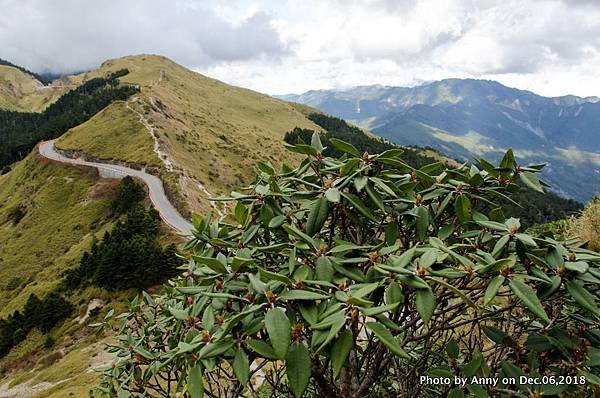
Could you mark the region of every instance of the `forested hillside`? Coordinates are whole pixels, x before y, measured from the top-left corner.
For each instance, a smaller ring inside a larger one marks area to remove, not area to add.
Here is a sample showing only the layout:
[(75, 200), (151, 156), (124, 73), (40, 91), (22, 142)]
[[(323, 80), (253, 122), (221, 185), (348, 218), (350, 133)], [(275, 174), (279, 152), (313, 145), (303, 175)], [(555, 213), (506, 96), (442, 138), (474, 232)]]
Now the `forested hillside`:
[(115, 100), (123, 100), (138, 91), (136, 87), (128, 85), (120, 85), (118, 78), (127, 74), (128, 70), (120, 70), (107, 76), (90, 79), (75, 89), (65, 94), (41, 113), (0, 110), (0, 168), (25, 157), (39, 141), (58, 137), (69, 129), (84, 122)]
[[(543, 194), (526, 188), (512, 196), (516, 203), (503, 199), (498, 199), (506, 215), (520, 218), (523, 224), (529, 226), (540, 223), (544, 223), (566, 217), (582, 209), (582, 205), (574, 200), (563, 198), (549, 191)], [(329, 139), (334, 138), (348, 142), (355, 146), (361, 153), (365, 151), (371, 154), (381, 153), (386, 150), (399, 147), (399, 146), (383, 139), (372, 137), (363, 132), (360, 128), (350, 125), (341, 119), (323, 114), (315, 113), (308, 117), (327, 132), (322, 138), (323, 144), (328, 148), (324, 151), (326, 156), (341, 156), (341, 152), (332, 146)], [(442, 157), (439, 153), (437, 159), (423, 154), (423, 150), (403, 147), (402, 159), (415, 168), (420, 168), (437, 161)], [(301, 142), (310, 143), (313, 130), (297, 128), (285, 134), (284, 140), (292, 145)]]

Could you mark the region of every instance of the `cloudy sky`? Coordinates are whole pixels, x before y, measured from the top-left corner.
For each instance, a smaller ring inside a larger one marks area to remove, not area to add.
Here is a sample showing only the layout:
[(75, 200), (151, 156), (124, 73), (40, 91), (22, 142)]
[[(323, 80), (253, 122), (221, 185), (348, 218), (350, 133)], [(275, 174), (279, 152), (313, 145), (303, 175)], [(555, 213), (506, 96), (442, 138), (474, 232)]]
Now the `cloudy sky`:
[(365, 84), (414, 85), (427, 81), (451, 77), (470, 77), (497, 80), (510, 86), (531, 90), (544, 95), (600, 95), (600, 0), (263, 0), (194, 1), (190, 0), (109, 0), (95, 1), (69, 0), (0, 0), (0, 57), (38, 71), (69, 72), (97, 67), (104, 59), (139, 53), (155, 53), (165, 55), (190, 68), (228, 82), (272, 94), (302, 92), (310, 89), (339, 88)]

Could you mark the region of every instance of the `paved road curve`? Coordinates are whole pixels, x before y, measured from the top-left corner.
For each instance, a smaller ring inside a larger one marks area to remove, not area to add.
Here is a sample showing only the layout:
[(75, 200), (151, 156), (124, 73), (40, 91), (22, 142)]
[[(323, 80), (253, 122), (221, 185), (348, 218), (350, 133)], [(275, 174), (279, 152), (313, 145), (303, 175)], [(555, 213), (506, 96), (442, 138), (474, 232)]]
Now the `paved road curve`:
[(140, 170), (137, 170), (123, 166), (86, 161), (82, 159), (78, 159), (68, 158), (57, 152), (54, 147), (54, 140), (49, 141), (45, 141), (39, 144), (39, 153), (46, 158), (60, 162), (97, 168), (102, 176), (108, 176), (121, 178), (127, 175), (143, 180), (149, 189), (149, 196), (152, 203), (159, 213), (164, 222), (174, 229), (185, 234), (193, 228), (192, 224), (179, 213), (167, 198), (161, 180), (157, 177)]

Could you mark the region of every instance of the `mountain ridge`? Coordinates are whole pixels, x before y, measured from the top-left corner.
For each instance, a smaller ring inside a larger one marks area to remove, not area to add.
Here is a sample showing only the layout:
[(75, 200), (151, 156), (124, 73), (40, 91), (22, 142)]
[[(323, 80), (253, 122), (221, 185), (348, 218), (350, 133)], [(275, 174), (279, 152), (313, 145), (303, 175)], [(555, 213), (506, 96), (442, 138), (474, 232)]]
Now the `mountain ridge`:
[[(497, 159), (508, 146), (513, 148), (517, 156), (525, 162), (550, 163), (544, 175), (562, 196), (588, 201), (597, 191), (600, 184), (600, 135), (596, 133), (600, 128), (600, 99), (596, 97), (581, 97), (570, 95), (558, 97), (544, 97), (527, 90), (514, 89), (495, 81), (474, 79), (445, 79), (414, 87), (364, 86), (341, 90), (314, 90), (295, 96), (286, 94), (285, 99), (316, 107), (322, 111), (352, 122), (382, 137), (403, 145), (431, 146), (447, 155), (466, 160), (481, 156)], [(571, 176), (580, 174), (581, 178), (576, 181)]]

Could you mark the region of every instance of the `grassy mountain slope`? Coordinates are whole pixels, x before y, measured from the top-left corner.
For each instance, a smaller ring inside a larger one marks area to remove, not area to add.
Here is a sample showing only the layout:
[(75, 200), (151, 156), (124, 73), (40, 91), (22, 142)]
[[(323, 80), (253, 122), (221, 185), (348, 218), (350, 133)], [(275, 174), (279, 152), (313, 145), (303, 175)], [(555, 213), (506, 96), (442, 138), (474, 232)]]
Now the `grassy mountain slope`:
[[(259, 160), (277, 164), (297, 158), (285, 150), (283, 144), (283, 134), (295, 127), (320, 129), (305, 117), (306, 109), (293, 106), (289, 103), (249, 90), (231, 86), (189, 70), (163, 57), (150, 55), (139, 55), (107, 61), (97, 70), (69, 78), (74, 82), (79, 82), (124, 68), (131, 72), (122, 78), (121, 82), (139, 85), (141, 92), (129, 100), (126, 108), (145, 124), (149, 136), (153, 136), (156, 146), (141, 141), (140, 146), (146, 152), (156, 150), (165, 164), (176, 173), (177, 184), (191, 210), (203, 212), (210, 208), (206, 200), (208, 196), (226, 193), (244, 184), (251, 178), (254, 163)], [(127, 161), (135, 157), (133, 153), (124, 152), (119, 139), (114, 139), (101, 150), (87, 146), (91, 155)], [(59, 145), (65, 149), (83, 149), (84, 135), (89, 136), (99, 133), (87, 131), (96, 127), (91, 124), (68, 132)], [(102, 113), (93, 119), (96, 124), (127, 125), (121, 120), (131, 118), (124, 114), (116, 118), (108, 113)]]
[[(98, 231), (107, 220), (113, 182), (99, 179), (96, 173), (89, 169), (81, 169), (49, 162), (32, 153), (14, 167), (13, 171), (0, 177), (0, 262), (0, 318), (22, 307), (30, 294), (43, 295), (54, 287), (59, 280), (58, 275), (63, 271), (78, 264), (82, 252), (89, 247), (93, 233)], [(21, 209), (22, 218), (15, 224), (14, 209)]]
[(136, 115), (129, 109), (124, 101), (116, 101), (84, 123), (74, 128), (57, 140), (56, 145), (57, 149), (66, 149), (77, 150), (104, 159), (111, 159), (152, 166), (161, 167), (161, 161), (153, 151), (154, 142), (147, 130)]
[[(0, 318), (4, 319), (16, 310), (22, 311), (29, 295), (33, 293), (42, 298), (58, 287), (64, 271), (78, 267), (84, 251), (89, 251), (94, 237), (101, 238), (114, 224), (111, 206), (118, 180), (100, 178), (95, 170), (64, 165), (46, 160), (35, 152), (13, 166), (12, 171), (0, 177)], [(111, 359), (104, 351), (104, 346), (85, 325), (100, 320), (111, 308), (121, 313), (125, 308), (125, 304), (138, 292), (133, 290), (110, 291), (94, 286), (85, 286), (67, 293), (68, 299), (75, 308), (70, 317), (45, 334), (35, 328), (7, 354), (0, 357), (0, 386), (7, 384), (9, 391), (0, 389), (7, 396), (51, 397), (86, 396), (90, 386), (96, 382), (95, 368), (103, 366)], [(95, 315), (86, 316), (93, 302), (105, 303), (104, 308)], [(160, 237), (162, 243), (180, 242), (180, 238), (165, 232)]]
[(68, 89), (66, 85), (58, 84), (54, 86), (45, 86), (33, 77), (16, 68), (5, 65), (0, 65), (0, 109), (19, 111), (36, 112), (41, 111), (63, 94)]

